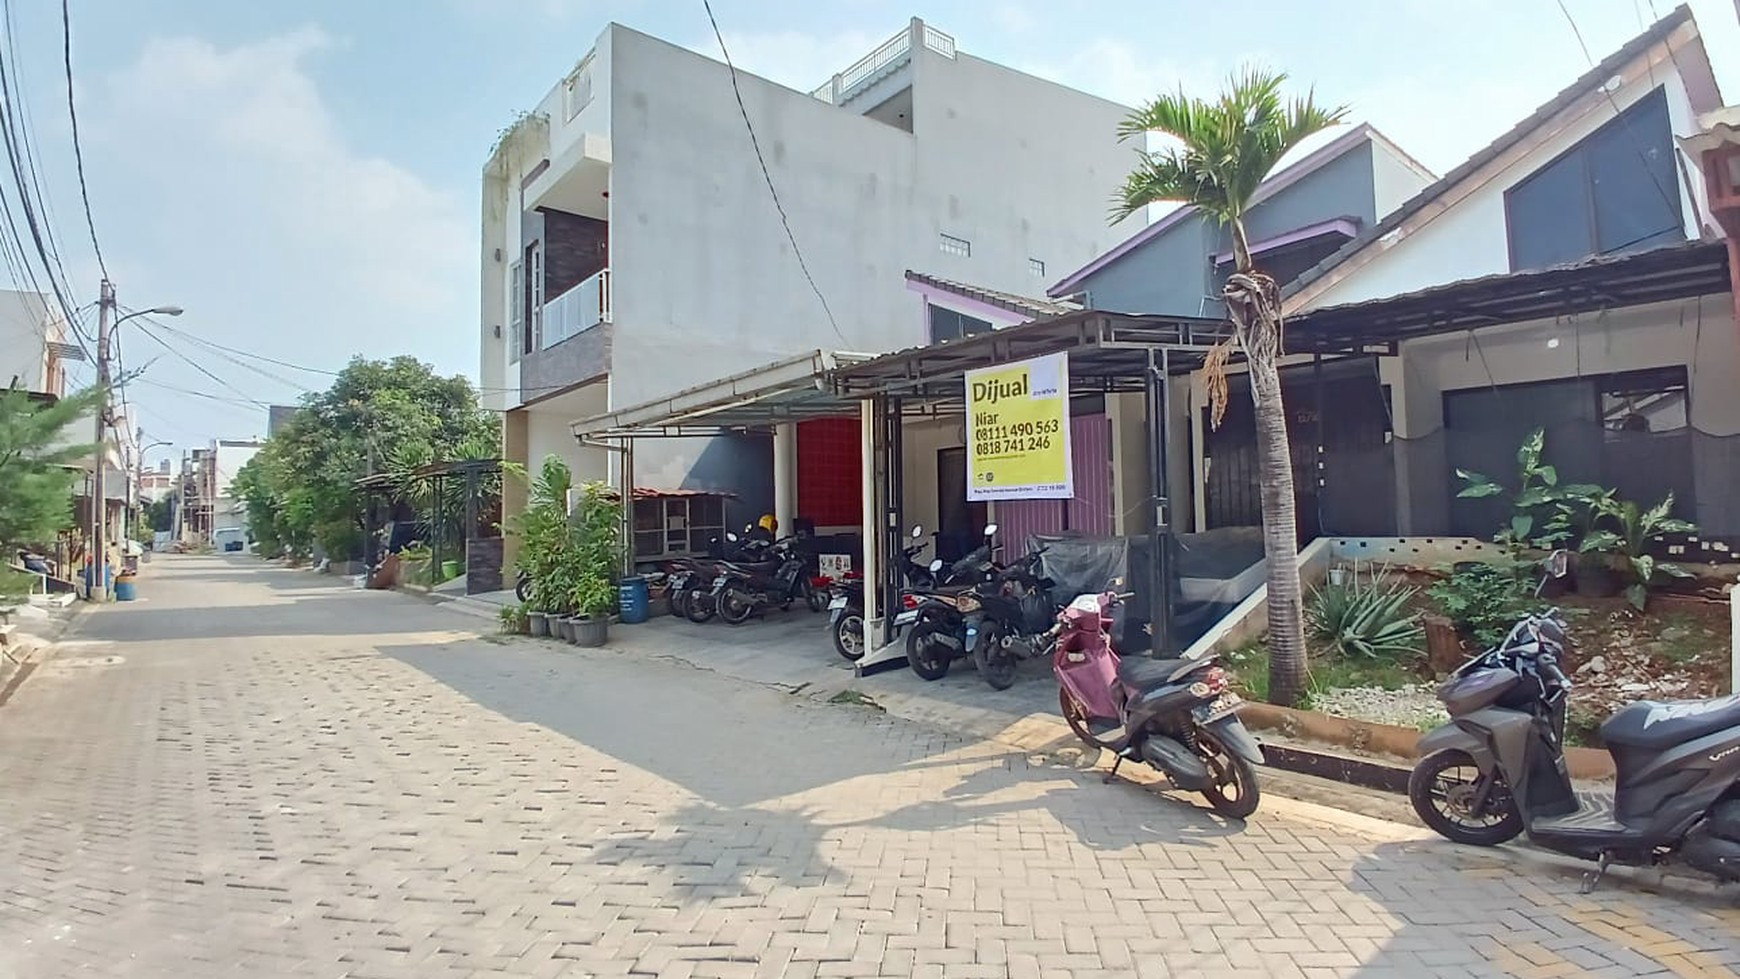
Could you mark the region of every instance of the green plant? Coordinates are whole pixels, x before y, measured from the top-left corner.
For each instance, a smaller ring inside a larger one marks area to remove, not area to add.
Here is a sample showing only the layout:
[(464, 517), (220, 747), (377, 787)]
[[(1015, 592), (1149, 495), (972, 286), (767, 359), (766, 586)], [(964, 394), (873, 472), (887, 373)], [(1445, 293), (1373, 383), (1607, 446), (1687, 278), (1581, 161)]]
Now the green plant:
[(1461, 633), (1472, 638), (1484, 648), (1499, 643), (1520, 618), (1534, 609), (1533, 584), (1523, 572), (1524, 565), (1509, 561), (1493, 564), (1479, 564), (1462, 568), (1427, 590), (1428, 595), (1436, 600)]
[(570, 518), (567, 546), (564, 555), (572, 570), (571, 606), (578, 614), (595, 617), (607, 614), (617, 603), (614, 581), (621, 571), (624, 557), (621, 516), (617, 493), (602, 482), (588, 482), (582, 486), (576, 506)]
[[(515, 562), (516, 570), (526, 573), (531, 581), (529, 608), (546, 613), (567, 613), (574, 586), (573, 575), (564, 562), (570, 534), (567, 500), (572, 484), (572, 471), (555, 455), (546, 457), (536, 477), (529, 481), (527, 505), (521, 513), (512, 516), (505, 523), (506, 532), (520, 538), (520, 548)], [(525, 478), (522, 472), (510, 471), (510, 478)]]
[(1409, 603), (1419, 590), (1383, 569), (1372, 572), (1362, 585), (1357, 566), (1347, 584), (1328, 584), (1313, 592), (1307, 611), (1307, 618), (1314, 638), (1344, 657), (1387, 658), (1416, 654), (1423, 648), (1424, 632), (1417, 613), (1409, 610)]
[(1544, 429), (1535, 429), (1519, 446), (1516, 457), (1518, 463), (1517, 486), (1513, 491), (1487, 475), (1460, 469), (1455, 474), (1466, 483), (1457, 496), (1466, 499), (1477, 499), (1508, 495), (1512, 513), (1507, 522), (1494, 536), (1494, 541), (1515, 551), (1528, 546), (1549, 546), (1562, 530), (1552, 525), (1553, 519), (1561, 513), (1560, 504), (1565, 498), (1566, 489), (1560, 487), (1557, 468), (1543, 462), (1544, 444)]
[(525, 631), (528, 618), (526, 606), (517, 604), (509, 604), (503, 606), (498, 613), (501, 631), (510, 634), (517, 634)]
[(17, 545), (51, 540), (59, 532), (73, 526), (73, 489), (81, 470), (95, 454), (95, 446), (78, 443), (77, 434), (89, 434), (90, 420), (101, 397), (101, 389), (94, 387), (51, 403), (43, 403), (24, 391), (0, 388), (0, 545)]
[(1692, 575), (1676, 564), (1658, 560), (1649, 552), (1652, 546), (1664, 544), (1668, 535), (1695, 533), (1696, 524), (1671, 517), (1674, 499), (1671, 491), (1663, 501), (1645, 511), (1637, 503), (1608, 496), (1600, 501), (1598, 513), (1610, 526), (1593, 530), (1584, 537), (1580, 545), (1581, 554), (1597, 555), (1614, 562), (1630, 572), (1635, 581), (1625, 591), (1631, 604), (1642, 612), (1646, 606), (1649, 586), (1657, 574), (1687, 579)]

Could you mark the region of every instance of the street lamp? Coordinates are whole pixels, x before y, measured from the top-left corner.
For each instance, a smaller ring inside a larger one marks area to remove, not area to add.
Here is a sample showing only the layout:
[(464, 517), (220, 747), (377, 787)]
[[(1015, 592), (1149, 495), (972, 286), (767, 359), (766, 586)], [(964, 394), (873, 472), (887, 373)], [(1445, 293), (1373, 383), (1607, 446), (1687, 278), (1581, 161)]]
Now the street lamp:
[(100, 286), (97, 362), (99, 393), (95, 424), (95, 460), (92, 491), (92, 562), (89, 594), (94, 599), (105, 597), (107, 589), (106, 510), (105, 472), (106, 468), (105, 429), (109, 405), (107, 389), (111, 379), (109, 361), (112, 330), (126, 320), (147, 315), (180, 316), (184, 310), (180, 306), (166, 305), (133, 312), (111, 321), (110, 316), (116, 305), (114, 285), (105, 278)]

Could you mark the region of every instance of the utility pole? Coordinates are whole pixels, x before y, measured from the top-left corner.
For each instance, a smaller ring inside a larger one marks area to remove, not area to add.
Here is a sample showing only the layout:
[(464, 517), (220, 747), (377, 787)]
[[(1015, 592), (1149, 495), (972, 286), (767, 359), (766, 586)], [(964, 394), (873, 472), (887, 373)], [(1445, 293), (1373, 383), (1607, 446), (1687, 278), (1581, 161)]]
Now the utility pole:
[(106, 497), (105, 493), (106, 447), (106, 432), (109, 407), (111, 315), (115, 305), (114, 285), (105, 278), (100, 287), (97, 351), (97, 380), (99, 391), (95, 425), (95, 459), (92, 500), (92, 574), (89, 587), (90, 599), (103, 602), (107, 596), (106, 557)]

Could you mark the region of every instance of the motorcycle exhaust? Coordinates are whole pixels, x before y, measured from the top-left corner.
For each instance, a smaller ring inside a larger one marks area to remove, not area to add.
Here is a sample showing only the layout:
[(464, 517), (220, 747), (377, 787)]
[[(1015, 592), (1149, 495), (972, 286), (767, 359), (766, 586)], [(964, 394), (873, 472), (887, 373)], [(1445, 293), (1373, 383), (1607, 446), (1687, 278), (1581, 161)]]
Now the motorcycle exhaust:
[(1164, 773), (1175, 786), (1186, 791), (1202, 791), (1211, 784), (1211, 774), (1204, 760), (1182, 744), (1170, 738), (1158, 735), (1151, 735), (1142, 742), (1140, 749), (1143, 760), (1152, 767)]

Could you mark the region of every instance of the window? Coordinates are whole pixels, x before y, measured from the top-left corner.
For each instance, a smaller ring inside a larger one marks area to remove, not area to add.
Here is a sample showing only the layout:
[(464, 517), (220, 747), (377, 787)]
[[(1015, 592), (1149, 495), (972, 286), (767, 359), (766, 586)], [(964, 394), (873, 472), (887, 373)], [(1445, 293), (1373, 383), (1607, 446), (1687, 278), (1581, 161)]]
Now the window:
[(928, 310), (931, 339), (933, 343), (957, 339), (975, 334), (992, 330), (994, 326), (989, 322), (942, 306), (928, 305)]
[(523, 262), (515, 261), (510, 265), (509, 308), (509, 363), (518, 361), (524, 342), (524, 331), (525, 309), (524, 297), (525, 287)]
[(1589, 256), (1644, 249), (1685, 237), (1665, 91), (1659, 88), (1507, 192), (1505, 201), (1512, 270), (1536, 269), (1576, 261)]
[(522, 292), (525, 309), (525, 323), (523, 328), (524, 352), (529, 354), (542, 348), (542, 314), (544, 295), (543, 257), (539, 241), (535, 241), (526, 247), (524, 286)]
[(1689, 424), (1687, 370), (1681, 367), (1613, 374), (1606, 378), (1600, 395), (1602, 423), (1608, 441), (1623, 440), (1629, 435), (1670, 433), (1684, 431)]
[(940, 234), (939, 241), (940, 250), (944, 253), (964, 257), (971, 257), (971, 244), (968, 240), (945, 234)]
[(1029, 271), (1031, 275), (1037, 278), (1042, 278), (1046, 275), (1045, 268), (1045, 263), (1040, 259), (1029, 258), (1028, 263)]

